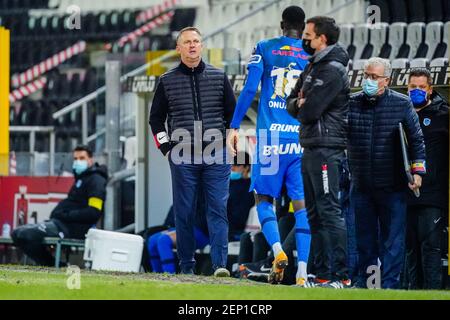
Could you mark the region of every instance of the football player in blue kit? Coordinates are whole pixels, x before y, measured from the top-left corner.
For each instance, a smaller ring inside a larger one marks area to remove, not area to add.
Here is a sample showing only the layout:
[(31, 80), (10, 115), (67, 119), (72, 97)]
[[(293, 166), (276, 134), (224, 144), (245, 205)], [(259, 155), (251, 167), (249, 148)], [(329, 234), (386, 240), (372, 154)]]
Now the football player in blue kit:
[(296, 283), (300, 286), (307, 286), (307, 264), (310, 246), (310, 234), (304, 200), (303, 186), (301, 172), (301, 147), (298, 141), (298, 135), (300, 123), (288, 114), (286, 107), (286, 101), (298, 78), (308, 62), (309, 55), (303, 50), (301, 37), (305, 24), (305, 14), (301, 7), (295, 6), (290, 6), (283, 11), (281, 25), (283, 36), (271, 39), (260, 41), (256, 46), (248, 64), (248, 76), (247, 81), (239, 97), (231, 124), (232, 131), (228, 136), (227, 145), (232, 155), (236, 155), (240, 124), (252, 102), (261, 81), (261, 88), (256, 129), (257, 135), (257, 150), (253, 161), (251, 190), (255, 192), (259, 220), (264, 235), (274, 252), (274, 259), (269, 277), (269, 283), (278, 283), (282, 281), (285, 269), (288, 263), (288, 259), (281, 245), (277, 221), (273, 205), (273, 199), (279, 197), (284, 183), (294, 207), (298, 264)]

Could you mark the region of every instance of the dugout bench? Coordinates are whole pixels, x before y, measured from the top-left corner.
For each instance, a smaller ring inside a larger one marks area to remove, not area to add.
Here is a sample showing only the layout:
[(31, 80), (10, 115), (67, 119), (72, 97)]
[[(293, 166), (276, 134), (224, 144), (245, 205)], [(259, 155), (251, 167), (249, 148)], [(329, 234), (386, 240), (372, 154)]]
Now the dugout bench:
[[(48, 246), (55, 246), (55, 268), (59, 269), (61, 261), (61, 257), (63, 248), (67, 249), (66, 252), (66, 261), (68, 261), (70, 253), (71, 248), (76, 248), (76, 250), (84, 250), (85, 242), (84, 240), (76, 239), (63, 239), (56, 237), (45, 237), (42, 244)], [(9, 238), (0, 237), (0, 245), (4, 245), (6, 247), (14, 245), (13, 240)]]

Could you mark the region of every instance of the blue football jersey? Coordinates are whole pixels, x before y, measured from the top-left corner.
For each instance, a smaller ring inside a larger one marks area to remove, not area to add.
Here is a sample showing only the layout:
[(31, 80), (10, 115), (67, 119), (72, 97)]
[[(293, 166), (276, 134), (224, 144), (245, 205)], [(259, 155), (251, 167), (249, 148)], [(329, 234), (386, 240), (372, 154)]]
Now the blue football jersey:
[(260, 135), (259, 129), (266, 129), (268, 135), (275, 131), (279, 133), (279, 140), (291, 140), (298, 141), (298, 136), (300, 123), (288, 114), (286, 100), (294, 87), (301, 73), (305, 68), (308, 63), (308, 54), (302, 49), (302, 40), (281, 36), (281, 37), (260, 41), (256, 46), (248, 64), (249, 73), (252, 68), (260, 68), (263, 72), (261, 79), (261, 90), (258, 109), (257, 128), (257, 136)]

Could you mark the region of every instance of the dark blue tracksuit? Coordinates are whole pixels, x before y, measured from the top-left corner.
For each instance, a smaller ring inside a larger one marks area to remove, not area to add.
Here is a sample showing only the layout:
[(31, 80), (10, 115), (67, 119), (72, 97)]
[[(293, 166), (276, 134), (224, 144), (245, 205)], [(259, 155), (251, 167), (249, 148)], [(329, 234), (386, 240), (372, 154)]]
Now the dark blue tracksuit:
[(413, 173), (421, 175), (425, 174), (425, 148), (423, 136), (418, 117), (408, 96), (387, 89), (381, 96), (374, 98), (369, 98), (362, 92), (356, 93), (350, 98), (348, 154), (350, 170), (354, 187), (352, 188), (351, 201), (355, 211), (356, 236), (359, 262), (359, 275), (360, 285), (365, 287), (368, 276), (367, 268), (372, 265), (376, 266), (379, 258), (381, 264), (381, 287), (386, 288), (398, 288), (405, 255), (406, 203), (407, 180), (403, 167), (401, 148), (398, 130), (398, 122), (403, 124), (409, 143), (409, 151), (410, 159), (413, 163)]

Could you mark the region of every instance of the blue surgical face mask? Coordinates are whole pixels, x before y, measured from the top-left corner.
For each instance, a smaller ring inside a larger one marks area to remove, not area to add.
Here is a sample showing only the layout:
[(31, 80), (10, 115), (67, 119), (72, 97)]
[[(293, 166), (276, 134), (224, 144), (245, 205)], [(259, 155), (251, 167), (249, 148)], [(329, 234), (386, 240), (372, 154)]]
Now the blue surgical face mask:
[(362, 84), (362, 88), (365, 94), (371, 97), (376, 95), (379, 89), (378, 86), (378, 81), (370, 79), (364, 79)]
[(239, 172), (231, 171), (230, 178), (232, 180), (238, 180), (242, 178), (242, 172)]
[(414, 106), (414, 107), (419, 108), (424, 106), (427, 102), (427, 91), (426, 91), (419, 89), (415, 89), (408, 92), (411, 99)]
[(88, 164), (87, 160), (74, 160), (72, 168), (77, 175), (79, 175), (81, 174), (88, 169)]

